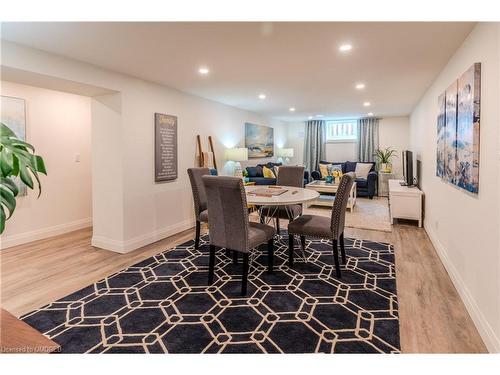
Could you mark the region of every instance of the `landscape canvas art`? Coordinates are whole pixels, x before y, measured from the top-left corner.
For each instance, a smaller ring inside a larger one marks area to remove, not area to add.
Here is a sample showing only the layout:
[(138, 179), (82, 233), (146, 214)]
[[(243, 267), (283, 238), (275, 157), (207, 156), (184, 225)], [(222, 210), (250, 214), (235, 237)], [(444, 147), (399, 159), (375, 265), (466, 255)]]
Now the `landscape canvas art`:
[(248, 158), (259, 158), (272, 157), (274, 154), (274, 132), (272, 127), (258, 125), (250, 123), (245, 123), (245, 147), (248, 148)]
[[(17, 138), (26, 141), (26, 108), (24, 99), (6, 96), (0, 96), (0, 121), (6, 125), (16, 134)], [(19, 188), (19, 196), (25, 196), (27, 193), (26, 185), (21, 182), (19, 178), (15, 178)]]
[(438, 97), (436, 175), (453, 184), (472, 193), (479, 193), (479, 164), (480, 142), (480, 102), (481, 80), (481, 63), (475, 63), (446, 90), (443, 94)]

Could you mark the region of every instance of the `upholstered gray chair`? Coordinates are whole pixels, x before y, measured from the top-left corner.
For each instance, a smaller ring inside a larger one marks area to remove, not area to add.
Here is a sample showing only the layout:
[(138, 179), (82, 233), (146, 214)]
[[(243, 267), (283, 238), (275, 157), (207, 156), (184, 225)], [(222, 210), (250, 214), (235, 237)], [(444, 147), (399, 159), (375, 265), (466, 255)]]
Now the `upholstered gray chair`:
[[(297, 205), (281, 206), (266, 206), (262, 208), (261, 217), (261, 223), (264, 217), (270, 217), (275, 218), (277, 231), (279, 234), (280, 228), (279, 219), (286, 219), (291, 221), (302, 214), (302, 204), (295, 204)], [(282, 186), (303, 187), (304, 181), (304, 166), (283, 166), (279, 168), (276, 185)]]
[(195, 249), (199, 249), (201, 222), (208, 222), (207, 199), (204, 185), (202, 180), (202, 176), (211, 174), (209, 168), (190, 168), (187, 170), (189, 177), (193, 194), (196, 224), (195, 245)]
[(289, 266), (293, 268), (294, 239), (294, 235), (300, 235), (302, 250), (305, 250), (305, 236), (332, 240), (333, 246), (333, 256), (336, 269), (336, 274), (339, 279), (341, 277), (341, 273), (338, 255), (338, 241), (340, 245), (343, 263), (345, 264), (346, 260), (344, 242), (344, 235), (345, 217), (348, 200), (355, 176), (349, 173), (343, 175), (336, 194), (331, 214), (331, 218), (314, 215), (303, 215), (291, 222), (288, 227), (289, 237)]
[(209, 220), (210, 244), (209, 271), (209, 284), (213, 283), (214, 276), (216, 248), (225, 248), (232, 251), (235, 262), (237, 264), (237, 253), (243, 253), (242, 295), (246, 295), (249, 264), (249, 254), (252, 249), (261, 244), (267, 242), (268, 258), (268, 271), (272, 273), (273, 267), (274, 238), (275, 232), (273, 227), (263, 224), (249, 221), (246, 197), (242, 179), (237, 177), (215, 176), (202, 176), (207, 196)]

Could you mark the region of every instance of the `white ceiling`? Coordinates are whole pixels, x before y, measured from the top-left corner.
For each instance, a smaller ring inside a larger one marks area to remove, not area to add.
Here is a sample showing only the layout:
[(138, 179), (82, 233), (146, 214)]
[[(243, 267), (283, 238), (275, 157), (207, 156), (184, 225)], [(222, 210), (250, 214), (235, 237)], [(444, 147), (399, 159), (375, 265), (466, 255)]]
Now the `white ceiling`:
[[(196, 95), (240, 108), (287, 121), (302, 120), (311, 115), (321, 114), (327, 117), (353, 118), (372, 112), (377, 116), (407, 115), (473, 27), (475, 23), (345, 23), (339, 22), (317, 23), (129, 23), (2, 23), (2, 38), (166, 85)], [(354, 47), (347, 53), (339, 53), (338, 46), (348, 42)], [(208, 76), (198, 75), (198, 68), (203, 65), (211, 68)], [(360, 92), (353, 87), (358, 82), (366, 83), (366, 88)], [(373, 104), (368, 109), (362, 106), (363, 101), (369, 101)], [(266, 100), (258, 100), (258, 93), (266, 93)], [(297, 109), (294, 113), (288, 112), (291, 105)]]

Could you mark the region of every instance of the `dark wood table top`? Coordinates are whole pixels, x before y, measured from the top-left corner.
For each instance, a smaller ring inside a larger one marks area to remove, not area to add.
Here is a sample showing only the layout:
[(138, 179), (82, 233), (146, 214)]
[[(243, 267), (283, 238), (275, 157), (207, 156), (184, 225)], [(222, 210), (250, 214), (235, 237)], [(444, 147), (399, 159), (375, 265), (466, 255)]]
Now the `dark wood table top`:
[(60, 351), (60, 346), (56, 343), (43, 335), (38, 331), (13, 315), (4, 309), (0, 309), (0, 353), (48, 353), (58, 351)]

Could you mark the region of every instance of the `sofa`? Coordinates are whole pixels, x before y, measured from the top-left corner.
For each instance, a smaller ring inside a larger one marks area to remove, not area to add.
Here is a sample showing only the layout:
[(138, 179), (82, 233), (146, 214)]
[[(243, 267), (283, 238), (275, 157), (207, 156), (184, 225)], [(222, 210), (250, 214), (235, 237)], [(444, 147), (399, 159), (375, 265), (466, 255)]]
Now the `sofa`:
[[(355, 178), (356, 184), (357, 196), (373, 198), (377, 194), (378, 178), (378, 174), (375, 169), (376, 163), (372, 162), (372, 166), (368, 174), (367, 178)], [(320, 164), (342, 165), (342, 173), (354, 172), (356, 168), (357, 162), (352, 162), (348, 161), (344, 162), (334, 162), (320, 161)], [(321, 180), (322, 178), (320, 171), (314, 171), (310, 173), (313, 180)]]
[[(276, 178), (268, 178), (264, 177), (263, 172), (263, 167), (265, 166), (270, 169), (274, 169), (276, 167), (282, 166), (282, 163), (269, 162), (265, 164), (258, 164), (254, 167), (245, 167), (246, 172), (246, 176), (249, 182), (255, 182), (256, 185), (276, 185)], [(305, 171), (304, 174), (304, 186), (309, 182), (309, 172)]]

